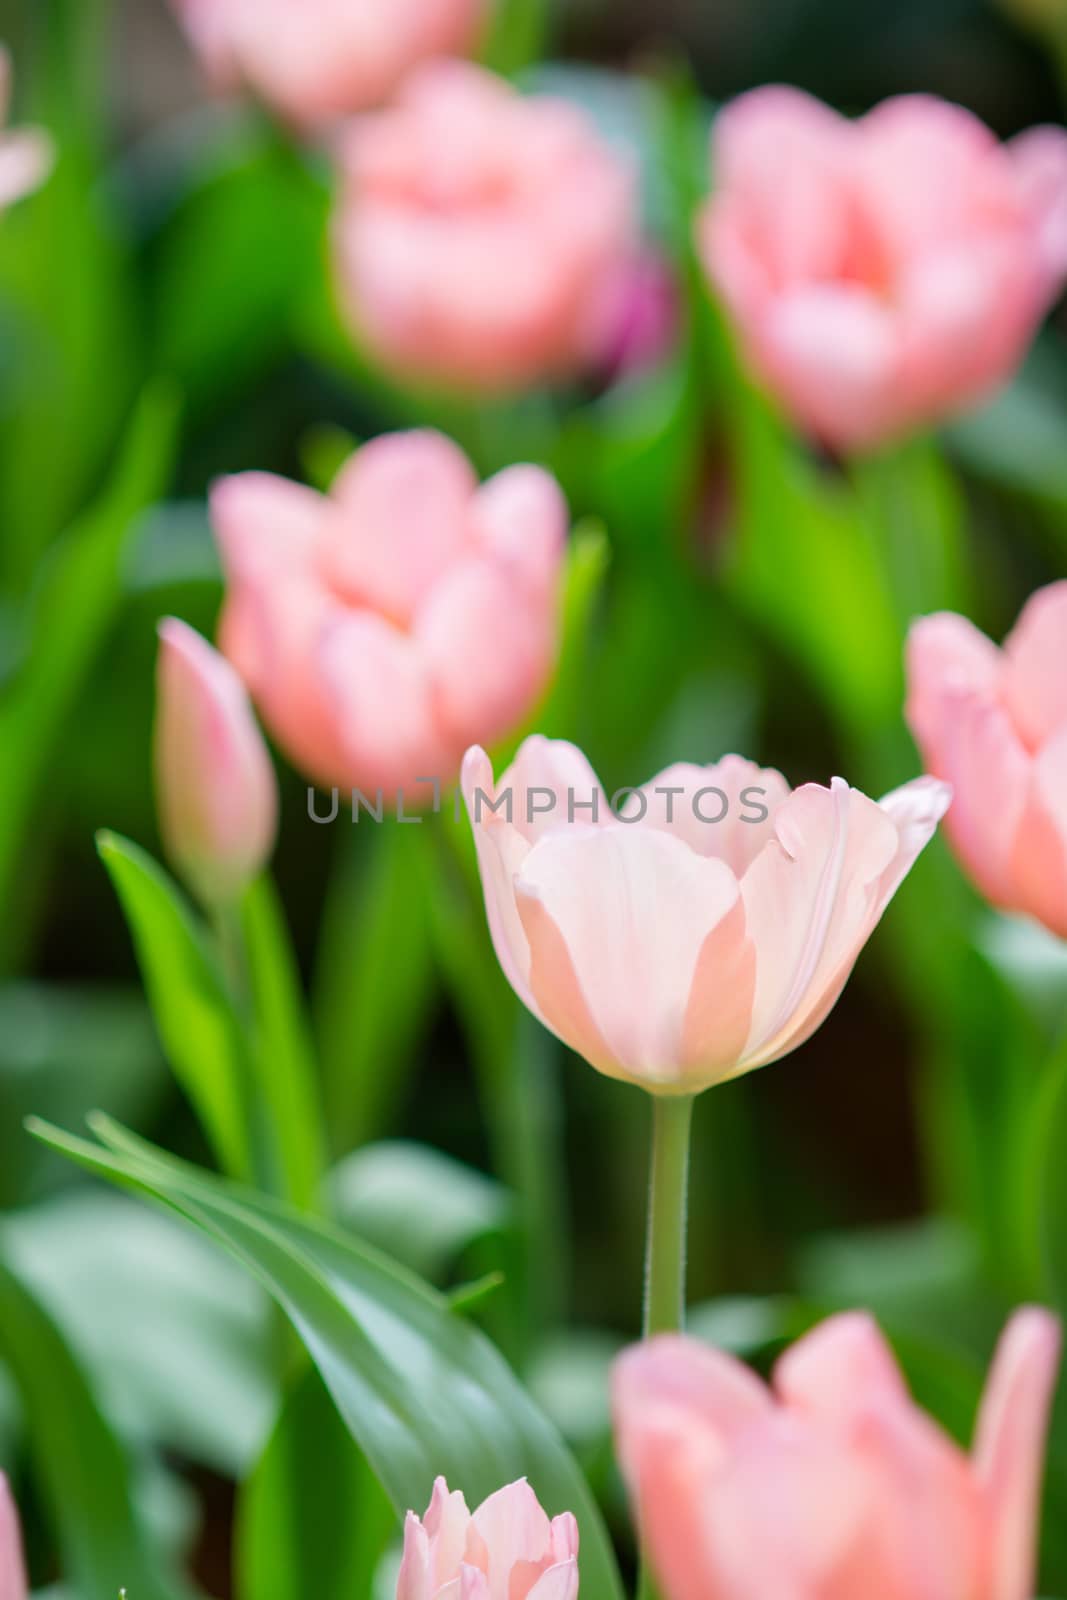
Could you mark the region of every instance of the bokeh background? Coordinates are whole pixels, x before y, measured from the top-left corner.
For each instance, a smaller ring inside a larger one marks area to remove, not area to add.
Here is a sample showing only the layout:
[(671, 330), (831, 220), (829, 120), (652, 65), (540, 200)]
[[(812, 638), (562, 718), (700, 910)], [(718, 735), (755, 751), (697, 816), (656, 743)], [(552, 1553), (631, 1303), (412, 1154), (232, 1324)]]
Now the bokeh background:
[[(119, 1430), (148, 1460), (143, 1492), (212, 1594), (230, 1594), (235, 1486), (259, 1450), (275, 1404), (257, 1295), (207, 1250), (94, 1189), (22, 1132), (29, 1112), (71, 1128), (100, 1106), (172, 1150), (207, 1162), (203, 1136), (160, 1055), (123, 916), (93, 847), (98, 828), (117, 829), (159, 854), (149, 762), (156, 619), (177, 613), (210, 635), (222, 595), (204, 497), (215, 475), (257, 466), (317, 482), (343, 441), (413, 421), (411, 405), (352, 370), (323, 311), (329, 171), (249, 108), (213, 99), (168, 8), (155, 0), (0, 0), (0, 32), (16, 58), (17, 119), (49, 123), (64, 155), (53, 181), (0, 230), (0, 643), (3, 853), (0, 857), (0, 1192), (8, 1248), (81, 1354)], [(875, 794), (921, 770), (902, 723), (899, 644), (909, 615), (951, 603), (999, 638), (1033, 588), (1064, 574), (1067, 557), (1067, 353), (1061, 309), (1006, 397), (855, 479), (773, 430), (760, 459), (739, 463), (732, 422), (741, 394), (682, 312), (679, 352), (619, 391), (568, 393), (548, 426), (575, 517), (603, 526), (611, 559), (594, 603), (566, 725), (613, 787), (642, 781), (670, 759), (710, 760), (735, 748), (802, 781), (840, 772)], [(761, 1361), (780, 1339), (834, 1304), (873, 1304), (897, 1339), (917, 1389), (954, 1430), (966, 1429), (991, 1336), (1016, 1298), (1047, 1294), (1036, 1236), (1056, 1213), (1058, 1163), (1042, 1145), (1033, 1100), (1054, 1053), (1067, 990), (1067, 958), (1051, 936), (982, 907), (939, 842), (902, 892), (829, 1022), (792, 1059), (702, 1097), (694, 1145), (690, 1291), (700, 1329)], [(362, 1075), (333, 1127), (339, 1159), (358, 1142), (373, 1150), (351, 1179), (355, 1224), (446, 1283), (506, 1265), (512, 1285), (483, 1316), (582, 1453), (621, 1530), (602, 1388), (607, 1358), (638, 1326), (647, 1131), (642, 1097), (599, 1078), (529, 1027), (517, 1071), (494, 1080), (472, 1051), (461, 999), (434, 957), (434, 918), (465, 951), (482, 949), (468, 901), (419, 910), (425, 887), (400, 831), (312, 824), (303, 780), (279, 758), (285, 819), (275, 868), (311, 998), (328, 1082)], [(641, 155), (650, 220), (684, 278), (686, 199), (701, 182), (697, 148), (713, 106), (758, 83), (785, 80), (856, 113), (892, 93), (925, 90), (965, 103), (1002, 135), (1063, 116), (1067, 23), (1055, 5), (915, 0), (859, 7), (842, 0), (560, 0), (547, 28), (552, 77)], [(888, 626), (869, 624), (864, 586), (824, 585), (804, 545), (831, 503), (856, 518), (845, 537), (872, 541), (886, 580)], [(448, 417), (485, 472), (544, 442), (544, 419), (520, 407), (495, 431), (473, 416)], [(1067, 1431), (1054, 1446), (1045, 1589), (1067, 1593)], [(0, 1385), (0, 1448), (32, 1509), (38, 1498), (17, 1384)], [(41, 1583), (57, 1573), (54, 1528), (43, 1504), (29, 1517), (30, 1559)], [(65, 571), (61, 552), (88, 531), (99, 535), (83, 566)], [(393, 1019), (388, 1050), (364, 1007), (369, 988)], [(447, 1217), (435, 1241), (410, 1220), (437, 1208)], [(442, 1153), (442, 1169), (411, 1155), (412, 1142)], [(26, 662), (43, 662), (24, 706)]]

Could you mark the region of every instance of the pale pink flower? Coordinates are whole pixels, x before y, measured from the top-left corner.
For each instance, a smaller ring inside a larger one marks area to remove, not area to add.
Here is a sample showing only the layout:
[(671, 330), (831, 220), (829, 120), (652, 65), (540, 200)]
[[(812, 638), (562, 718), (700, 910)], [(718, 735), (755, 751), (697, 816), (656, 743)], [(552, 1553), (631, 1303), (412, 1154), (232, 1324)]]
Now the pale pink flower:
[(1003, 144), (970, 112), (931, 96), (891, 98), (854, 123), (796, 89), (769, 87), (744, 94), (717, 118), (713, 136), (714, 192), (699, 221), (699, 244), (708, 274), (725, 301), (753, 369), (802, 426), (831, 446), (847, 450), (871, 447), (975, 404), (1010, 377), (1067, 276), (1067, 132), (1040, 127)]
[(211, 76), (223, 87), (245, 86), (297, 125), (315, 126), (384, 102), (416, 65), (435, 57), (464, 53), (475, 46), (485, 18), (486, 0), (313, 0), (296, 5), (293, 0), (174, 0), (178, 15)]
[(1067, 937), (1067, 581), (1056, 582), (1032, 594), (1001, 650), (961, 615), (942, 613), (922, 618), (911, 627), (907, 649), (908, 700), (905, 713), (928, 770), (953, 784), (955, 799), (946, 829), (959, 858), (983, 894), (1000, 908), (1032, 915), (1061, 937)]
[(161, 623), (155, 732), (155, 777), (160, 828), (168, 855), (201, 898), (211, 905), (234, 900), (262, 868), (273, 850), (277, 825), (277, 792), (272, 764), (243, 685), (234, 668), (195, 631), (174, 618)]
[(664, 1600), (1029, 1600), (1033, 1593), (1036, 1529), (1046, 1427), (1059, 1358), (1059, 1325), (1049, 1313), (1029, 1307), (1016, 1313), (1001, 1338), (980, 1410), (973, 1449), (969, 1457), (913, 1402), (878, 1326), (860, 1311), (831, 1317), (778, 1360), (771, 1388), (736, 1359), (693, 1340), (666, 1334), (625, 1352), (615, 1366), (613, 1388), (618, 1453)]
[(0, 211), (40, 186), (50, 172), (54, 158), (52, 142), (44, 131), (32, 128), (4, 130), (10, 101), (12, 68), (9, 52), (0, 44)]
[(409, 79), (393, 108), (355, 122), (342, 154), (343, 187), (333, 228), (340, 298), (358, 339), (383, 366), (405, 378), (467, 391), (514, 390), (579, 371), (594, 363), (602, 351), (616, 306), (620, 273), (634, 248), (636, 225), (633, 176), (626, 161), (603, 141), (581, 108), (555, 97), (520, 95), (504, 81), (471, 64), (431, 63)]
[(28, 1593), (24, 1566), (18, 1517), (6, 1478), (0, 1472), (0, 1600), (25, 1600)]
[(568, 1512), (549, 1520), (525, 1478), (511, 1484), (487, 1498), (472, 1515), (461, 1492), (450, 1492), (443, 1477), (436, 1480), (429, 1508), (421, 1521), (412, 1511), (408, 1513), (396, 1600), (576, 1600), (579, 1591), (578, 1554), (579, 1537), (576, 1519)]
[(298, 767), (325, 786), (392, 796), (406, 788), (409, 805), (429, 803), (428, 779), (450, 782), (471, 740), (495, 741), (514, 729), (534, 707), (553, 671), (558, 645), (559, 581), (567, 527), (567, 508), (554, 478), (532, 466), (512, 466), (481, 487), (463, 452), (439, 433), (421, 431), (380, 437), (361, 448), (342, 469), (328, 497), (270, 474), (245, 474), (221, 480), (212, 494), (212, 512), (228, 581), (220, 643), (243, 677), (272, 733)]
[(709, 768), (679, 763), (629, 795), (616, 815), (586, 759), (572, 744), (529, 738), (497, 784), (483, 750), (468, 751), (461, 779), (476, 842), (490, 928), (500, 963), (517, 995), (540, 1020), (598, 1070), (661, 1093), (692, 1093), (779, 1058), (806, 1041), (829, 1013), (880, 916), (948, 805), (948, 786), (927, 778), (910, 783), (876, 803), (837, 778), (828, 789), (810, 783), (792, 793), (782, 775), (732, 755)]

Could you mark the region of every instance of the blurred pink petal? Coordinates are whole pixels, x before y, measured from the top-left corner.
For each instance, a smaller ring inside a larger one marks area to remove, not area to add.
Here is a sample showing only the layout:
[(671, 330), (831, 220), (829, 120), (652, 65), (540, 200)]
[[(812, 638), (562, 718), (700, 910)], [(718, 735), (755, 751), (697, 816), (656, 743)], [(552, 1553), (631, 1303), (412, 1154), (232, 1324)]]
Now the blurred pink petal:
[(1067, 584), (1059, 581), (1032, 595), (1000, 651), (963, 618), (945, 614), (922, 618), (911, 627), (907, 650), (908, 693), (905, 714), (929, 772), (953, 785), (955, 799), (945, 826), (956, 853), (982, 893), (997, 906), (1033, 916), (1062, 937), (1067, 937), (1067, 697)]
[(333, 228), (340, 299), (357, 337), (378, 361), (403, 378), (468, 391), (514, 390), (569, 375), (589, 363), (624, 264), (632, 255), (636, 224), (632, 174), (577, 107), (549, 97), (524, 97), (487, 71), (462, 62), (438, 62), (414, 74), (391, 109), (355, 122), (342, 151), (346, 183)]
[(175, 9), (211, 77), (224, 87), (246, 86), (298, 125), (313, 127), (386, 101), (414, 68), (430, 58), (468, 51), (477, 43), (485, 17), (485, 0), (336, 0), (307, 0), (297, 8), (288, 0), (173, 0)]
[(991, 1372), (973, 1462), (912, 1402), (887, 1345), (868, 1316), (852, 1312), (829, 1319), (785, 1353), (775, 1369), (772, 1394), (740, 1362), (688, 1339), (666, 1335), (623, 1353), (613, 1371), (613, 1403), (618, 1453), (664, 1600), (766, 1600), (767, 1595), (812, 1600), (1029, 1600), (1044, 1436), (1058, 1353), (1057, 1324), (1043, 1312), (1024, 1310), (1012, 1318)]
[(704, 265), (739, 329), (750, 364), (802, 427), (835, 449), (866, 450), (971, 405), (1012, 375), (1067, 271), (1067, 137), (1043, 128), (1003, 147), (971, 113), (928, 95), (891, 98), (857, 121), (848, 122), (796, 90), (766, 87), (741, 96), (717, 118), (711, 154), (716, 187), (697, 225)]
[(0, 1600), (26, 1600), (28, 1589), (23, 1561), (21, 1538), (17, 1513), (6, 1478), (0, 1472)]
[(8, 131), (4, 129), (10, 103), (12, 68), (10, 55), (4, 46), (0, 44), (0, 211), (38, 188), (49, 175), (55, 159), (53, 143), (48, 134), (39, 129), (23, 128)]
[(423, 430), (377, 438), (350, 458), (327, 496), (268, 474), (241, 474), (221, 481), (212, 492), (212, 515), (228, 582), (219, 640), (256, 700), (267, 726), (288, 755), (316, 783), (391, 798), (407, 788), (410, 807), (430, 798), (421, 780), (451, 781), (468, 744), (501, 738), (529, 715), (550, 679), (558, 647), (558, 589), (567, 528), (567, 508), (555, 480), (535, 467), (513, 467), (481, 487), (463, 452), (441, 434)]
[(997, 1600), (1029, 1600), (1033, 1582), (1041, 1483), (1041, 1469), (1050, 1409), (1058, 1372), (1061, 1345), (1060, 1328), (1055, 1318), (1040, 1309), (1030, 1308), (1017, 1313), (1003, 1333), (988, 1380), (978, 1422), (974, 1450), (976, 1472), (986, 1494), (992, 1525), (992, 1588)]

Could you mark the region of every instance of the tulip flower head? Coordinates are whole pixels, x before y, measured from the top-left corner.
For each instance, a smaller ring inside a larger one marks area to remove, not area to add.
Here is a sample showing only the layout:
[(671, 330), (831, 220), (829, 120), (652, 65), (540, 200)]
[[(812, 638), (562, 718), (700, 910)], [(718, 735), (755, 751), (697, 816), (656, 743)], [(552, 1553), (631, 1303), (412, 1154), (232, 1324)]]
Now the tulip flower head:
[(792, 793), (782, 775), (731, 755), (710, 768), (679, 764), (628, 795), (616, 814), (584, 756), (573, 745), (534, 737), (526, 742), (497, 785), (483, 750), (468, 751), (461, 780), (477, 846), (490, 930), (502, 968), (519, 997), (540, 1020), (602, 1073), (666, 1094), (690, 1094), (782, 1057), (810, 1037), (832, 1008), (865, 942), (949, 803), (948, 786), (928, 778), (911, 783), (875, 803), (837, 778), (829, 789), (809, 784)]
[(277, 795), (273, 766), (242, 683), (231, 665), (192, 629), (174, 618), (160, 624), (155, 735), (155, 774), (160, 827), (169, 857), (205, 903), (214, 906), (235, 900), (268, 860), (274, 845), (277, 823)]
[(798, 90), (768, 86), (741, 96), (715, 122), (712, 151), (716, 188), (699, 221), (699, 245), (708, 275), (725, 302), (752, 368), (800, 425), (831, 447), (846, 451), (870, 448), (973, 405), (1011, 376), (1067, 276), (1067, 132), (1038, 127), (1003, 145), (973, 114), (933, 97), (917, 94), (888, 100), (854, 123)]
[(464, 392), (512, 391), (571, 375), (599, 362), (620, 313), (621, 282), (632, 262), (636, 230), (634, 184), (628, 165), (601, 137), (578, 106), (547, 96), (523, 97), (503, 81), (469, 63), (431, 63), (409, 79), (393, 107), (354, 123), (342, 156), (344, 183), (333, 234), (341, 303), (357, 339), (384, 368), (407, 380)]
[(0, 1600), (25, 1600), (28, 1592), (24, 1567), (18, 1518), (6, 1478), (0, 1472)]
[(297, 126), (313, 127), (384, 102), (415, 66), (433, 57), (465, 53), (475, 46), (485, 18), (486, 0), (305, 0), (298, 6), (290, 0), (175, 0), (176, 11), (211, 78), (222, 87), (246, 86)]
[(409, 1511), (405, 1527), (404, 1549), (396, 1600), (576, 1600), (579, 1591), (577, 1522), (569, 1512), (549, 1520), (526, 1480), (519, 1480), (494, 1493), (471, 1515), (461, 1492), (450, 1493), (444, 1478), (437, 1478), (429, 1508), (422, 1520)]
[(973, 1450), (968, 1457), (911, 1399), (888, 1346), (870, 1317), (856, 1311), (831, 1318), (788, 1350), (777, 1364), (770, 1389), (739, 1361), (693, 1340), (667, 1334), (624, 1353), (614, 1367), (613, 1392), (617, 1448), (663, 1600), (895, 1600), (1032, 1600), (1036, 1533), (1045, 1433), (1059, 1355), (1059, 1324), (1043, 1310), (1025, 1309), (1013, 1316), (998, 1347), (981, 1405)]
[(908, 697), (905, 715), (929, 771), (952, 783), (956, 797), (946, 828), (955, 851), (981, 892), (997, 907), (1034, 916), (1060, 937), (1067, 937), (1067, 581), (1058, 581), (1032, 595), (1000, 650), (964, 617), (945, 612), (920, 619), (910, 630), (907, 648)]
[(0, 211), (38, 187), (48, 175), (53, 162), (53, 147), (48, 135), (40, 130), (28, 128), (4, 130), (10, 99), (12, 70), (9, 52), (0, 44)]
[(361, 448), (341, 471), (328, 497), (269, 474), (245, 474), (221, 480), (212, 496), (212, 512), (228, 581), (221, 645), (242, 676), (272, 733), (298, 767), (324, 786), (394, 796), (433, 777), (445, 784), (455, 778), (463, 752), (474, 739), (494, 741), (512, 730), (533, 708), (551, 676), (558, 648), (558, 589), (567, 525), (567, 508), (554, 478), (531, 466), (511, 467), (481, 487), (463, 452), (438, 433), (419, 431), (380, 437)]

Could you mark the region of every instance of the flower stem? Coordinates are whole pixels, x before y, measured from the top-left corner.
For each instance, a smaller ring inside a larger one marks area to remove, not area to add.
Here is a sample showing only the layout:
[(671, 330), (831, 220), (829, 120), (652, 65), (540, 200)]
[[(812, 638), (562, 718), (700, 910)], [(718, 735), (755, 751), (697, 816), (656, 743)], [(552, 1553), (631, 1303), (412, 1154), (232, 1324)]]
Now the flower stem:
[[(658, 1333), (679, 1331), (684, 1325), (689, 1151), (694, 1097), (654, 1095), (645, 1276), (643, 1332), (646, 1339)], [(636, 1600), (657, 1600), (657, 1592), (646, 1554), (642, 1549)]]
[(684, 1319), (688, 1172), (693, 1096), (654, 1095), (653, 1102), (652, 1150), (647, 1235), (643, 1336), (682, 1329)]

